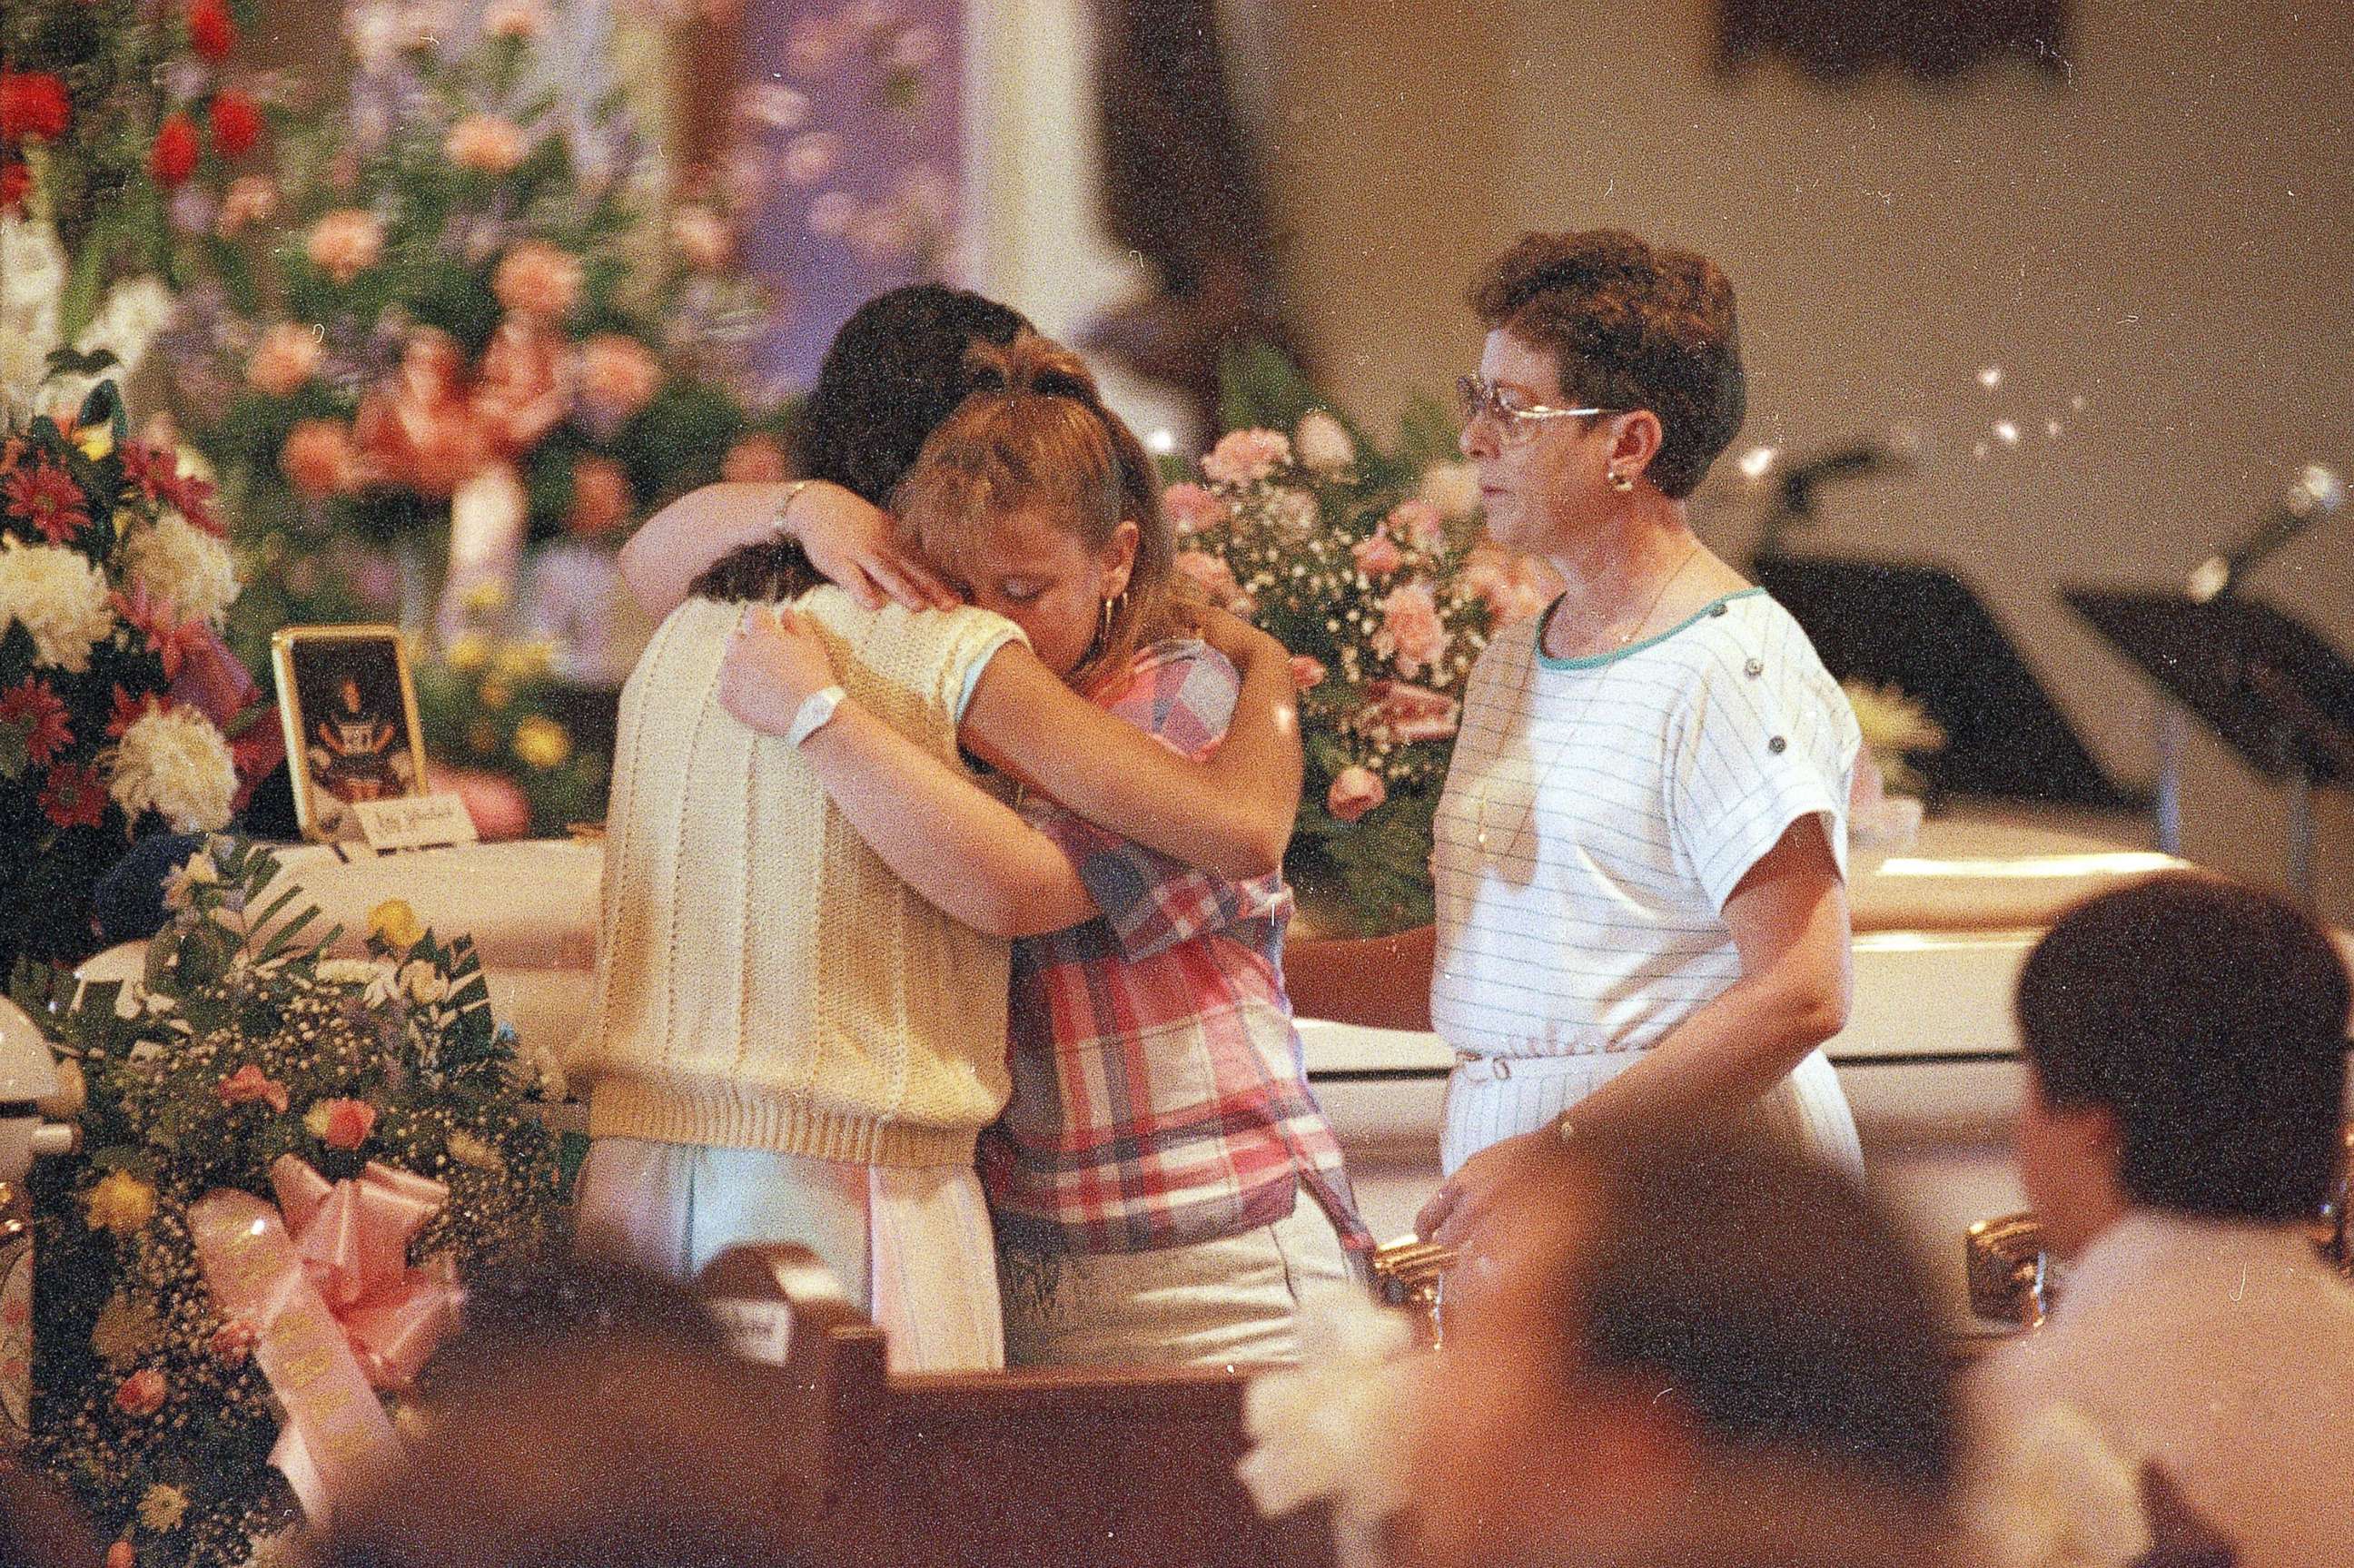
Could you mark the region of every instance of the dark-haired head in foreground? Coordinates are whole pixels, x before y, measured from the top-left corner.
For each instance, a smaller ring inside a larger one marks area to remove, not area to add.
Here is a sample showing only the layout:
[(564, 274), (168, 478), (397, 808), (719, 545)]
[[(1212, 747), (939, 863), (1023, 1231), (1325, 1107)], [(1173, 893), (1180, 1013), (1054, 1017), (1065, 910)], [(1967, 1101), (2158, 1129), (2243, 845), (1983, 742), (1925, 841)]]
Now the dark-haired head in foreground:
[(2063, 916), (2034, 948), (2022, 970), (2015, 1005), (2023, 1050), (2032, 1071), (2019, 1125), (2019, 1155), (2027, 1192), (2058, 1250), (2073, 1255), (2131, 1206), (2215, 1219), (2294, 1223), (2316, 1213), (2333, 1174), (2345, 1091), (2349, 972), (2325, 929), (2288, 900), (2201, 873), (2170, 872), (2086, 901)]

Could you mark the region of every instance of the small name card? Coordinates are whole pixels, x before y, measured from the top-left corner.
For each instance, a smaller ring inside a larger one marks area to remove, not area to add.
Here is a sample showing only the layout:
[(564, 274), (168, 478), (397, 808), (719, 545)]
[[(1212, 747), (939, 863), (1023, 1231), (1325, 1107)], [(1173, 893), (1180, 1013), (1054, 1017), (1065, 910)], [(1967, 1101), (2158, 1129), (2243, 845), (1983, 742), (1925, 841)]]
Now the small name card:
[(460, 795), (445, 792), (417, 796), (396, 797), (352, 803), (351, 810), (370, 849), (381, 852), (476, 842), (480, 837)]

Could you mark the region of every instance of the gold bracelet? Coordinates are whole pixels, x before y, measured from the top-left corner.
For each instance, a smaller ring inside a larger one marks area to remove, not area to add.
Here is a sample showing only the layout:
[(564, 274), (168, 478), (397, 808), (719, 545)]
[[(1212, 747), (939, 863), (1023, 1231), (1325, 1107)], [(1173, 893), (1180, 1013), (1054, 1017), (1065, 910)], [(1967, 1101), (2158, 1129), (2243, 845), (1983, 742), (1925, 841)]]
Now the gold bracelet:
[(772, 535), (797, 539), (790, 526), (790, 513), (801, 493), (815, 481), (803, 477), (791, 482), (773, 511), (771, 523)]

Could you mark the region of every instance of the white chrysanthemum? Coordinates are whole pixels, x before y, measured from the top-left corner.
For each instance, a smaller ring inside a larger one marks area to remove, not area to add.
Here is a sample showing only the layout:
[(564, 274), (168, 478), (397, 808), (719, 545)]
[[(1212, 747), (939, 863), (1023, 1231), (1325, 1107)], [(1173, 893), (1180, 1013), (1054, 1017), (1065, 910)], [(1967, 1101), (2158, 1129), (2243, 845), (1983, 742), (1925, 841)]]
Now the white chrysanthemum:
[(0, 215), (0, 405), (29, 408), (47, 372), (47, 355), (59, 345), (59, 306), (67, 279), (67, 259), (53, 225)]
[(34, 641), (37, 663), (79, 674), (88, 669), (90, 648), (112, 633), (116, 620), (108, 602), (108, 586), (104, 576), (90, 559), (72, 550), (52, 546), (28, 546), (13, 537), (0, 542), (0, 631), (10, 621), (22, 622)]
[(125, 564), (135, 580), (144, 586), (151, 597), (170, 603), (178, 620), (199, 620), (217, 630), (223, 625), (228, 610), (240, 591), (232, 556), (225, 543), (175, 513), (166, 513), (153, 525), (136, 530), (123, 544)]
[(144, 713), (127, 728), (114, 752), (109, 792), (131, 820), (152, 808), (181, 832), (209, 831), (226, 825), (238, 784), (227, 740), (210, 721), (191, 707), (183, 705)]

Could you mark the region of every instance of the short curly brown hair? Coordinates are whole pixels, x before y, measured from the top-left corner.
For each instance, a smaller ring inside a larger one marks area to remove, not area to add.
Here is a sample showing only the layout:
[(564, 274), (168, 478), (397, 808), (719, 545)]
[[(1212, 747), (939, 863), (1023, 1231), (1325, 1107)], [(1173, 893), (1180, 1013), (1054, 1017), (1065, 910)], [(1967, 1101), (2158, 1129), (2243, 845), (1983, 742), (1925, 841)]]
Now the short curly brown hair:
[(1572, 398), (1612, 408), (1651, 410), (1663, 426), (1663, 442), (1647, 474), (1670, 498), (1689, 496), (1737, 432), (1745, 414), (1746, 394), (1732, 287), (1720, 268), (1697, 253), (1654, 247), (1623, 230), (1600, 229), (1567, 234), (1525, 233), (1490, 265), (1469, 291), (1470, 307), (1490, 330), (1501, 329), (1555, 355), (1562, 387)]

